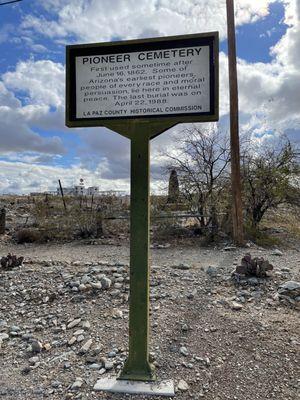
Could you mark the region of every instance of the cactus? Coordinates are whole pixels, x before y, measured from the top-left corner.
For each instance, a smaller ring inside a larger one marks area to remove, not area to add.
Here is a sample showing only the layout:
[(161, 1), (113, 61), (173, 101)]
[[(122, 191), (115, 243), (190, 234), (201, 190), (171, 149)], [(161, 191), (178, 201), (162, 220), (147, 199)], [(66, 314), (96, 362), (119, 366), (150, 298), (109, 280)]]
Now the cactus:
[(254, 276), (262, 278), (267, 276), (267, 271), (269, 271), (273, 270), (273, 266), (270, 264), (268, 260), (266, 260), (262, 257), (258, 257), (252, 258), (250, 254), (248, 253), (242, 258), (241, 265), (236, 267), (236, 273), (239, 274), (249, 276)]
[(12, 255), (9, 253), (7, 257), (2, 257), (0, 261), (1, 267), (4, 269), (8, 270), (22, 265), (24, 258), (25, 257), (19, 257), (19, 259), (16, 255)]

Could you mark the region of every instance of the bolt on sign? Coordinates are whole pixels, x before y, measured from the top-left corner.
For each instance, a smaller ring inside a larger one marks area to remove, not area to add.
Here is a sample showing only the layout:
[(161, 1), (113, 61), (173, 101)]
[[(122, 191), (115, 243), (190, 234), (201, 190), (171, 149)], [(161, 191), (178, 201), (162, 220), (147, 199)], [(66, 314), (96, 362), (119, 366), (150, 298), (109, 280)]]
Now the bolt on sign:
[(66, 126), (71, 127), (90, 127), (101, 126), (106, 127), (130, 139), (131, 143), (131, 170), (130, 269), (129, 338), (129, 356), (118, 379), (149, 381), (155, 380), (155, 371), (149, 360), (149, 176), (150, 140), (178, 123), (217, 121), (219, 117), (218, 48), (219, 43), (218, 32), (208, 33), (94, 44), (72, 45), (66, 47)]

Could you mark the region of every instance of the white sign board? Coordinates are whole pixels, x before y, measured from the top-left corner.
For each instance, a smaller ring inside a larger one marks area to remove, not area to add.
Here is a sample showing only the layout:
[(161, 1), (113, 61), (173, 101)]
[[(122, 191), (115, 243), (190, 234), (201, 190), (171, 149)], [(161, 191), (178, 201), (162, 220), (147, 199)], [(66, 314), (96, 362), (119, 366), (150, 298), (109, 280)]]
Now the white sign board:
[(190, 114), (210, 111), (210, 46), (196, 46), (159, 50), (143, 51), (126, 53), (84, 56), (76, 56), (76, 118), (99, 118), (158, 115), (182, 114), (186, 113)]
[(151, 121), (154, 125), (163, 121), (164, 128), (184, 122), (218, 121), (218, 32), (115, 42), (75, 45), (66, 46), (66, 125), (70, 127), (101, 126), (106, 126), (120, 131), (123, 121), (136, 120)]

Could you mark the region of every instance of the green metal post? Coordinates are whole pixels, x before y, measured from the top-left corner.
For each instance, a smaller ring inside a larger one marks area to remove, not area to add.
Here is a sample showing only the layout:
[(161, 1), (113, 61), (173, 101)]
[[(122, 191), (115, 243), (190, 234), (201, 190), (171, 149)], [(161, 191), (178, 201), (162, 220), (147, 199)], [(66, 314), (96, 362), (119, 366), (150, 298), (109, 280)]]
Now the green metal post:
[(149, 361), (149, 351), (148, 347), (149, 341), (149, 235), (150, 213), (149, 201), (150, 167), (150, 141), (148, 135), (139, 132), (132, 136), (131, 143), (131, 216), (130, 263), (130, 287), (129, 320), (129, 355), (124, 367), (118, 379), (128, 380), (151, 381), (155, 380), (154, 368)]

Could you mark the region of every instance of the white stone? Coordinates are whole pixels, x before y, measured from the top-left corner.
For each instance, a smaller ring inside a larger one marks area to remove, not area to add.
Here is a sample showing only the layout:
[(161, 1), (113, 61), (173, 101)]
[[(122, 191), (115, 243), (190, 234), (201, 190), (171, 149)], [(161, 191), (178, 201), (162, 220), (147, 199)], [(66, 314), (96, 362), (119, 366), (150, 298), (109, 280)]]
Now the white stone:
[(183, 380), (180, 380), (177, 387), (179, 391), (180, 390), (183, 391), (187, 391), (189, 388), (189, 386), (187, 382)]
[(71, 329), (78, 325), (81, 321), (81, 318), (77, 318), (79, 319), (76, 319), (72, 321), (67, 325), (67, 329)]
[(118, 380), (115, 378), (104, 378), (97, 381), (94, 387), (94, 391), (103, 391), (115, 393), (122, 393), (146, 395), (175, 396), (174, 388), (174, 385), (172, 380), (156, 382), (126, 381), (128, 380)]
[(279, 249), (275, 249), (271, 254), (272, 255), (279, 256), (283, 256), (283, 254)]
[(81, 354), (84, 354), (88, 352), (92, 344), (93, 340), (91, 339), (89, 339), (81, 348), (79, 351)]
[(231, 304), (231, 308), (236, 311), (239, 311), (243, 309), (243, 305), (239, 303), (233, 301)]

